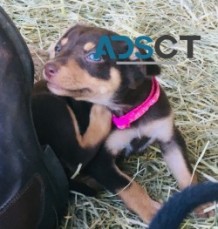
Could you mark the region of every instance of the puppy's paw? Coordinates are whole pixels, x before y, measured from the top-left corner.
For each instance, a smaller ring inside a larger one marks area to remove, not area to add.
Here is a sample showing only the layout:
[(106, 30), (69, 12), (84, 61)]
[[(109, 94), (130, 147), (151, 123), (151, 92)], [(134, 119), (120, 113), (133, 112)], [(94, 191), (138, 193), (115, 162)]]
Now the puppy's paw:
[(215, 204), (213, 203), (206, 203), (208, 204), (204, 204), (195, 209), (194, 212), (196, 216), (202, 218), (206, 218), (213, 217), (215, 214)]
[(150, 223), (153, 218), (156, 214), (158, 210), (162, 207), (162, 204), (151, 199), (147, 204), (146, 211), (146, 213), (145, 211), (142, 218), (145, 223)]

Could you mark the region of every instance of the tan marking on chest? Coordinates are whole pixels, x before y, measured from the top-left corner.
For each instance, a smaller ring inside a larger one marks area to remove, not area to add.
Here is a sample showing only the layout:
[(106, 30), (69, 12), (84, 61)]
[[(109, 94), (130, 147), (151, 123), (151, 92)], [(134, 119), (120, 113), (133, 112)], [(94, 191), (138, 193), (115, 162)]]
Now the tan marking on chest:
[(170, 114), (170, 115), (164, 118), (147, 123), (137, 128), (133, 128), (122, 130), (116, 130), (111, 133), (106, 142), (106, 146), (113, 155), (117, 155), (120, 151), (127, 147), (130, 142), (135, 138), (148, 137), (155, 140), (159, 140), (159, 139), (166, 142), (169, 141), (172, 136), (173, 132), (173, 114)]

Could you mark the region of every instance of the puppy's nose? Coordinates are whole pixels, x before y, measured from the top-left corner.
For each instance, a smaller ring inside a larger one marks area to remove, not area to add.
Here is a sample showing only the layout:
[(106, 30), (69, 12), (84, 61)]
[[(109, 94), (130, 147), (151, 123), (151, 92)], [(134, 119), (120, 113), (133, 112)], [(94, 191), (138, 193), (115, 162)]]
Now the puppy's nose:
[(46, 77), (50, 78), (54, 77), (57, 73), (58, 71), (58, 67), (53, 63), (47, 63), (44, 68), (45, 74)]

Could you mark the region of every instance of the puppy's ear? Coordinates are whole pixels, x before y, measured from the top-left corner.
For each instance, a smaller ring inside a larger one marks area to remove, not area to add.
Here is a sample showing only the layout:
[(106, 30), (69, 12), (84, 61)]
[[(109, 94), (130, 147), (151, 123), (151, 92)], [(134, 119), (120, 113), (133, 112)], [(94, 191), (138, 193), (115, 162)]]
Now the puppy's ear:
[[(160, 66), (154, 63), (155, 64), (147, 64), (139, 66), (140, 67), (142, 72), (144, 73), (146, 77), (159, 75), (161, 73), (161, 69)], [(145, 62), (155, 62), (153, 58), (149, 58), (145, 60), (147, 61)]]
[[(139, 64), (138, 66), (141, 70), (141, 71), (144, 75), (145, 76), (150, 76), (159, 75), (161, 72), (160, 66), (154, 63), (155, 64)], [(141, 49), (139, 49), (135, 47), (132, 54), (129, 59), (132, 61), (139, 61), (144, 62), (142, 61), (149, 62), (155, 62), (153, 58), (149, 58), (145, 60), (141, 60), (137, 58), (138, 57), (134, 54), (137, 52), (140, 52), (142, 54), (146, 54), (145, 50)]]

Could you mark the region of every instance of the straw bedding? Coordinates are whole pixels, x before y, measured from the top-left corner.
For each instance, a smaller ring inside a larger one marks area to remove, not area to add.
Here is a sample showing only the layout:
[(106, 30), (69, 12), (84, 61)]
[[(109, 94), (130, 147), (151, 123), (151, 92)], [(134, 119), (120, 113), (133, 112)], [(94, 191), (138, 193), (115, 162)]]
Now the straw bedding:
[[(115, 0), (108, 1), (104, 0), (82, 0), (0, 0), (1, 4), (13, 19), (31, 49), (35, 64), (36, 72), (35, 80), (41, 78), (41, 69), (47, 58), (46, 51), (50, 44), (58, 39), (65, 29), (77, 22), (81, 22), (103, 27), (129, 36), (134, 38), (140, 35), (149, 35), (155, 40), (162, 35), (169, 34), (179, 40), (179, 35), (201, 35), (201, 40), (194, 43), (194, 59), (187, 59), (186, 41), (179, 41), (175, 46), (165, 41), (162, 46), (163, 50), (177, 49), (179, 53), (171, 60), (176, 61), (178, 65), (163, 65), (162, 74), (159, 80), (161, 84), (165, 88), (175, 112), (177, 126), (182, 132), (187, 142), (189, 153), (194, 169), (201, 174), (201, 180), (218, 180), (218, 57), (218, 0), (171, 0), (167, 1), (155, 0), (125, 0), (121, 1)], [(71, 199), (68, 212), (60, 228), (85, 228), (99, 229), (108, 228), (119, 229), (142, 228), (146, 226), (137, 216), (127, 210), (121, 201), (115, 196), (105, 190), (96, 198), (89, 198), (77, 193)], [(131, 157), (125, 161), (124, 170), (142, 185), (146, 186), (151, 196), (157, 200), (166, 201), (178, 188), (176, 182), (166, 167), (159, 150), (155, 145), (148, 149), (146, 154)], [(184, 221), (182, 228), (218, 228), (218, 213), (216, 216), (208, 219), (198, 219), (193, 215)]]

